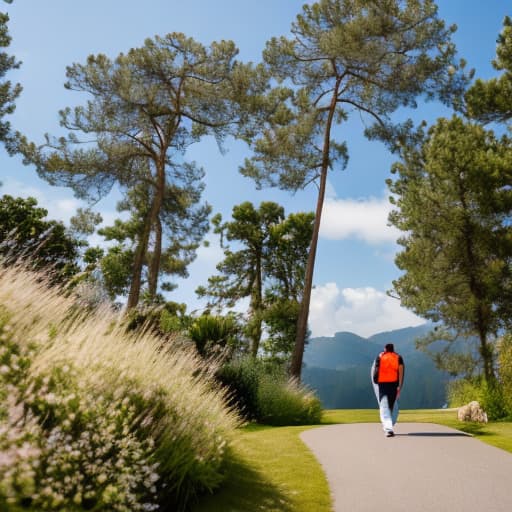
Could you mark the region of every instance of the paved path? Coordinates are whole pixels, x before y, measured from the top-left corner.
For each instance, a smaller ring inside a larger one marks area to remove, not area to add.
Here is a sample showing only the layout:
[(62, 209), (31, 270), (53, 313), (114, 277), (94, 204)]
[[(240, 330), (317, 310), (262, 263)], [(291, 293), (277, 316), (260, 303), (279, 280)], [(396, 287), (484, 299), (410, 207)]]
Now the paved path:
[(459, 431), (433, 424), (398, 422), (394, 438), (385, 438), (379, 423), (332, 425), (302, 432), (301, 438), (317, 457), (326, 473), (334, 500), (334, 511), (342, 512), (512, 512), (512, 454), (485, 444)]

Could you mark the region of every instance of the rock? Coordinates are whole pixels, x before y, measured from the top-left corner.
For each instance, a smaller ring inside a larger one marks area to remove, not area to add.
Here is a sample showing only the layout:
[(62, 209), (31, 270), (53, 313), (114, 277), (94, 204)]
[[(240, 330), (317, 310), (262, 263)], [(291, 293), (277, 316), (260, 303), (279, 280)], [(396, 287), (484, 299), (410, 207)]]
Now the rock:
[(487, 415), (481, 407), (478, 401), (473, 401), (468, 404), (459, 408), (458, 411), (458, 420), (461, 421), (476, 422), (483, 423), (487, 423), (488, 421)]

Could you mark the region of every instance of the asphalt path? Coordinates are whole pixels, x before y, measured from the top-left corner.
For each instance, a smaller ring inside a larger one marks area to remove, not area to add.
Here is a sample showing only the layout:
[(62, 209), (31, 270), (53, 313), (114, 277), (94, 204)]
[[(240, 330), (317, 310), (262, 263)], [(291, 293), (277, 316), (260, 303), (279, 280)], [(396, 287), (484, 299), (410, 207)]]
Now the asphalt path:
[(373, 423), (333, 425), (309, 430), (302, 433), (301, 438), (316, 456), (325, 471), (332, 493), (335, 512), (512, 512), (512, 454), (481, 442), (462, 432), (435, 424), (399, 422), (395, 428), (395, 437), (386, 438), (379, 424)]

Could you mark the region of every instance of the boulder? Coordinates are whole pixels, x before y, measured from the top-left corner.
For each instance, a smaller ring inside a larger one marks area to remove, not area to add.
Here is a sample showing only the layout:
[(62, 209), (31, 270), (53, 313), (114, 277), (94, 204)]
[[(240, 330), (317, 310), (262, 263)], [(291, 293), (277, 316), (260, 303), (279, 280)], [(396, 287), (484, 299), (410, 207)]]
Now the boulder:
[(458, 409), (458, 420), (461, 421), (487, 423), (488, 421), (487, 415), (480, 405), (478, 401), (473, 401), (468, 404), (463, 406)]

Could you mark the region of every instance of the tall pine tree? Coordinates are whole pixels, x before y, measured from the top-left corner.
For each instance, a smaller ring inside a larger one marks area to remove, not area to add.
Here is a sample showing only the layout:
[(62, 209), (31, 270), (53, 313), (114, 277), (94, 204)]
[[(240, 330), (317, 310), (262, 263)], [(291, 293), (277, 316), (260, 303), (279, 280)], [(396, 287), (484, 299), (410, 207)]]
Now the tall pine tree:
[[(19, 147), (28, 161), (36, 164), (39, 175), (52, 184), (70, 186), (79, 197), (97, 199), (104, 196), (116, 185), (126, 192), (142, 185), (149, 193), (134, 251), (127, 308), (137, 306), (141, 291), (144, 265), (151, 251), (150, 290), (153, 294), (162, 259), (162, 236), (166, 219), (166, 202), (184, 203), (189, 200), (177, 196), (170, 199), (169, 194), (181, 194), (181, 184), (198, 172), (193, 165), (183, 163), (187, 148), (205, 135), (214, 135), (220, 144), (227, 135), (249, 129), (248, 112), (253, 106), (251, 100), (256, 90), (264, 90), (266, 85), (257, 68), (249, 64), (245, 65), (235, 60), (238, 51), (231, 41), (214, 42), (207, 47), (180, 33), (174, 33), (146, 40), (142, 47), (135, 48), (113, 60), (102, 54), (89, 56), (85, 64), (74, 64), (67, 69), (67, 88), (88, 94), (90, 98), (83, 107), (67, 108), (60, 112), (61, 125), (70, 131), (66, 138), (55, 139), (47, 136), (46, 144), (40, 148), (21, 139)], [(185, 219), (176, 215), (172, 222)]]
[[(6, 142), (8, 150), (11, 150), (10, 125), (8, 121), (4, 120), (4, 116), (13, 113), (15, 108), (15, 101), (21, 92), (21, 88), (20, 84), (13, 85), (9, 80), (0, 81), (0, 141)], [(4, 51), (0, 51), (0, 79), (3, 79), (10, 70), (19, 68), (20, 64), (14, 57), (9, 55)], [(0, 48), (7, 48), (10, 44), (11, 38), (8, 32), (8, 24), (9, 18), (6, 13), (0, 13)], [(3, 0), (9, 3), (13, 0)]]
[(347, 158), (346, 143), (338, 139), (334, 128), (353, 114), (366, 116), (380, 125), (389, 136), (391, 114), (400, 107), (414, 107), (416, 97), (423, 94), (429, 98), (440, 96), (444, 99), (451, 99), (451, 94), (464, 79), (455, 69), (453, 59), (455, 50), (450, 38), (455, 28), (447, 28), (437, 14), (437, 6), (430, 0), (321, 0), (310, 5), (306, 4), (291, 27), (292, 37), (273, 38), (266, 44), (264, 59), (272, 74), (293, 89), (294, 97), (270, 117), (257, 138), (253, 140), (254, 157), (246, 162), (241, 173), (255, 179), (259, 186), (268, 185), (296, 191), (315, 181), (319, 187), (314, 226), (307, 265), (304, 289), (291, 368), (292, 375), (300, 379), (317, 245), (328, 170), (345, 166)]
[(510, 216), (512, 212), (512, 141), (507, 138), (497, 139), (492, 132), (454, 116), (451, 120), (441, 119), (421, 139), (417, 145), (403, 150), (402, 161), (393, 167), (398, 177), (389, 183), (397, 209), (390, 214), (390, 221), (405, 234), (398, 242), (404, 249), (396, 256), (396, 264), (405, 273), (394, 282), (394, 293), (398, 295), (404, 305), (423, 317), (443, 324), (464, 337), (477, 336), (484, 377), (489, 382), (494, 382), (493, 344), (501, 328), (512, 323), (512, 233), (510, 227)]

